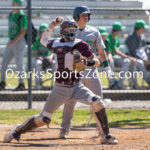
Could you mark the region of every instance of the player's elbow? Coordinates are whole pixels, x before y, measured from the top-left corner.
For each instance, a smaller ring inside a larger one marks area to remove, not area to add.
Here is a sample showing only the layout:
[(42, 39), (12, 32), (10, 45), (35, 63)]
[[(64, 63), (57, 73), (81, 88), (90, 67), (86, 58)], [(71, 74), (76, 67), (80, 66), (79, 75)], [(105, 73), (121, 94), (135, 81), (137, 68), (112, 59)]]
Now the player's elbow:
[(46, 44), (42, 38), (41, 37), (40, 43), (44, 46), (46, 46)]
[(43, 41), (41, 37), (40, 42), (43, 46)]

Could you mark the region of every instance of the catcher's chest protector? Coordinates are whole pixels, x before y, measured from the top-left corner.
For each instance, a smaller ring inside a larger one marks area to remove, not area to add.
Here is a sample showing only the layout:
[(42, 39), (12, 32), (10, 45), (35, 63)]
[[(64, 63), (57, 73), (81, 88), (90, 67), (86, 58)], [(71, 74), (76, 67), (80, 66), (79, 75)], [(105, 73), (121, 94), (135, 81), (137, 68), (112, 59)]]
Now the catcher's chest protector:
[(54, 50), (54, 52), (53, 50), (56, 64), (56, 70), (63, 71), (67, 70), (66, 69), (66, 68), (70, 70), (71, 71), (73, 71), (73, 68), (74, 58), (72, 53), (74, 49), (74, 46), (80, 42), (82, 41), (80, 40), (79, 39), (74, 41), (68, 42), (60, 42), (60, 39), (56, 39), (56, 41), (55, 39), (52, 46)]

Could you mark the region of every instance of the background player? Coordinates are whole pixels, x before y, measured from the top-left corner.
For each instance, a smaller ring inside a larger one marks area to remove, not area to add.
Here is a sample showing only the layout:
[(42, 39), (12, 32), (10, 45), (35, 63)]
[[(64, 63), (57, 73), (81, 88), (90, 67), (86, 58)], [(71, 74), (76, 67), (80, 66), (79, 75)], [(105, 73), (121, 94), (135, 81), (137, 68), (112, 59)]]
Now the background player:
[[(22, 72), (23, 72), (23, 61), (25, 46), (26, 43), (24, 37), (26, 33), (27, 25), (27, 18), (24, 14), (23, 10), (15, 9), (9, 15), (9, 27), (8, 32), (9, 40), (6, 48), (4, 52), (2, 61), (1, 70), (1, 75), (0, 90), (1, 90), (5, 89), (6, 83), (6, 76), (5, 76), (7, 68), (9, 63), (12, 59), (14, 56), (15, 58), (15, 59), (17, 67), (17, 71)], [(21, 72), (19, 75), (19, 84), (16, 88), (16, 90), (24, 90), (25, 88), (23, 81), (23, 79), (21, 76)], [(23, 0), (12, 0), (12, 7), (21, 7)], [(18, 18), (21, 16), (23, 16), (20, 21), (21, 22), (18, 22)]]
[[(131, 58), (132, 57), (136, 59), (136, 66), (138, 67), (136, 67), (138, 71), (142, 71), (143, 73), (143, 79), (147, 82), (148, 86), (149, 89), (150, 87), (150, 75), (147, 70), (146, 67), (147, 66), (150, 64), (150, 60), (149, 60), (145, 50), (146, 46), (146, 39), (144, 35), (145, 29), (150, 27), (146, 25), (145, 21), (140, 19), (141, 20), (136, 20), (136, 21), (134, 25), (134, 29), (132, 33), (128, 35), (128, 36), (125, 41), (125, 43), (128, 49), (128, 54)], [(138, 85), (134, 83), (134, 84), (133, 88), (138, 89), (139, 89), (139, 87)], [(137, 81), (137, 80), (135, 81), (136, 83)], [(135, 77), (134, 81), (135, 79), (136, 79)]]
[[(126, 72), (129, 71), (129, 67), (135, 68), (136, 66), (136, 59), (127, 55), (119, 50), (120, 44), (119, 36), (120, 36), (122, 29), (122, 24), (120, 22), (116, 21), (117, 22), (114, 22), (112, 26), (112, 30), (110, 34), (109, 33), (105, 40), (105, 46), (106, 46), (105, 50), (108, 56), (109, 61), (112, 69), (114, 72), (115, 67), (115, 63), (116, 64), (121, 67), (120, 77), (118, 82), (115, 78), (111, 78), (109, 81), (109, 88), (112, 89), (124, 89), (128, 88), (124, 85), (125, 75)], [(117, 55), (118, 55), (118, 57), (114, 57)]]
[[(46, 23), (42, 23), (39, 28), (39, 37), (38, 35), (35, 42), (34, 42), (32, 47), (33, 55), (35, 59), (35, 71), (38, 72), (36, 77), (35, 78), (35, 85), (36, 89), (42, 89), (41, 71), (44, 70), (45, 70), (49, 67), (51, 67), (54, 71), (53, 55), (53, 54), (48, 48), (43, 46), (40, 42), (41, 37), (43, 33), (47, 30), (48, 26), (48, 24)], [(46, 59), (46, 64), (47, 65), (43, 66), (43, 63)]]
[[(107, 56), (104, 50), (105, 47), (102, 39), (100, 34), (98, 30), (91, 26), (87, 25), (87, 23), (90, 19), (90, 15), (91, 15), (89, 8), (86, 6), (78, 6), (80, 7), (76, 7), (73, 12), (73, 17), (77, 23), (79, 27), (78, 32), (77, 30), (77, 35), (76, 37), (85, 41), (90, 44), (90, 45), (94, 51), (94, 52), (97, 56), (98, 54), (104, 66), (107, 73), (111, 72), (111, 71), (107, 58)], [(87, 70), (83, 72), (86, 77), (87, 73), (88, 75), (90, 78), (85, 78), (81, 80), (82, 83), (91, 90), (97, 95), (100, 95), (98, 96), (103, 97), (102, 90), (101, 82), (100, 81), (98, 72), (96, 67), (94, 66), (88, 66)], [(73, 116), (74, 109), (75, 107), (76, 101), (72, 102), (65, 104), (63, 112), (63, 118), (62, 125), (61, 123), (62, 128), (60, 132), (60, 138), (67, 138), (70, 128), (71, 124), (71, 120)], [(107, 117), (106, 112), (104, 107), (100, 112), (101, 120), (99, 125), (99, 121), (97, 121), (98, 128), (99, 133), (103, 139), (104, 136), (105, 138), (105, 126), (108, 126)], [(93, 73), (97, 75), (99, 77), (95, 78), (93, 77)], [(91, 69), (90, 74), (88, 74), (89, 73), (89, 69)], [(95, 115), (96, 121), (97, 119), (97, 117)], [(102, 130), (101, 128), (102, 126)]]

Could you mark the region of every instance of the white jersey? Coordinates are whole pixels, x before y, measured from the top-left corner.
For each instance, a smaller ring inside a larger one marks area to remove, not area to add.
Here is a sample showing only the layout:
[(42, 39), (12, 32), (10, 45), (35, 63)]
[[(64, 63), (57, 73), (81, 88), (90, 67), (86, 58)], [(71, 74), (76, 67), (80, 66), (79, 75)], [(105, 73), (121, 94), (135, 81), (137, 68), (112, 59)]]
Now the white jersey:
[(85, 29), (81, 30), (78, 30), (77, 33), (76, 37), (79, 39), (81, 39), (89, 44), (90, 44), (91, 47), (95, 54), (97, 55), (97, 50), (101, 49), (105, 49), (105, 46), (103, 41), (101, 35), (97, 29), (91, 26), (87, 25), (86, 25)]

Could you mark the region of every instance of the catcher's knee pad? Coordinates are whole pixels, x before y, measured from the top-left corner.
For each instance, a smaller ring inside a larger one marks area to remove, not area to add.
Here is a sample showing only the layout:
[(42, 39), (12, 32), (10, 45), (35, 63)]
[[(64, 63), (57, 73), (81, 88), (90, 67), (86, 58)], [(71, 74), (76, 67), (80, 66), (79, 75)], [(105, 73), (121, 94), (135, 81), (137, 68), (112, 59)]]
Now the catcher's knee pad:
[(16, 132), (20, 134), (30, 131), (38, 127), (40, 127), (44, 125), (48, 125), (50, 122), (51, 121), (50, 116), (44, 115), (41, 113), (40, 115), (36, 115), (31, 117), (21, 125), (20, 125), (16, 128)]
[(34, 117), (34, 122), (37, 126), (38, 127), (49, 124), (51, 120), (50, 117), (45, 116), (41, 114)]
[(89, 102), (93, 111), (96, 112), (100, 111), (101, 109), (105, 108), (105, 106), (101, 98), (102, 97), (96, 96), (92, 97), (94, 96), (90, 96), (88, 99)]

